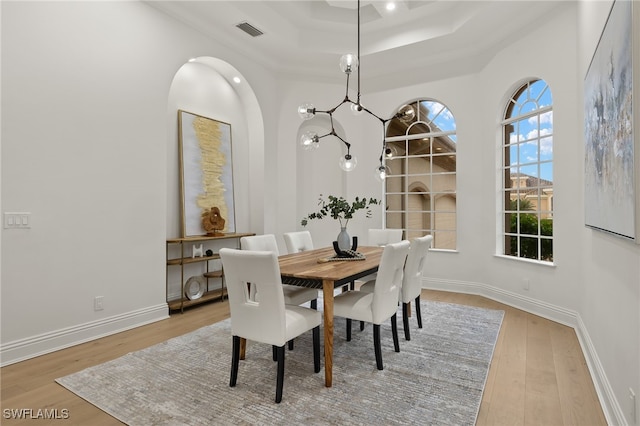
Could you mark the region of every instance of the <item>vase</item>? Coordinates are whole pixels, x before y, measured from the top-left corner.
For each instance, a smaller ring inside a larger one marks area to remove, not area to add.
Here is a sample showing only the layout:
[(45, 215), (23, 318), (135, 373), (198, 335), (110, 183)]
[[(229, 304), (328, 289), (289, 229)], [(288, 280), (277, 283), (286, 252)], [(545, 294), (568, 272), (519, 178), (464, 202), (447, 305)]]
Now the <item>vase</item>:
[(351, 242), (349, 234), (347, 232), (346, 227), (341, 227), (340, 233), (339, 233), (337, 238), (338, 246), (340, 250), (347, 250), (351, 248)]

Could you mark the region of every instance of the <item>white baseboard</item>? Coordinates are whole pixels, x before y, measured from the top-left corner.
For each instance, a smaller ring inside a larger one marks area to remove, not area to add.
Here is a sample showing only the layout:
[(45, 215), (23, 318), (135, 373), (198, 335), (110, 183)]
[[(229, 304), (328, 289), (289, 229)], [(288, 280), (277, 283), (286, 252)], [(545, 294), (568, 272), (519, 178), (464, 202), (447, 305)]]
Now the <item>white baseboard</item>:
[(8, 365), (66, 348), (97, 339), (144, 325), (168, 318), (168, 305), (165, 303), (79, 325), (58, 330), (40, 335), (18, 340), (0, 346), (0, 368)]
[(624, 425), (628, 424), (618, 401), (615, 396), (585, 325), (577, 312), (525, 296), (481, 283), (441, 279), (435, 279), (424, 277), (423, 282), (423, 288), (427, 289), (479, 295), (568, 326), (575, 330), (596, 390), (602, 408), (608, 424)]

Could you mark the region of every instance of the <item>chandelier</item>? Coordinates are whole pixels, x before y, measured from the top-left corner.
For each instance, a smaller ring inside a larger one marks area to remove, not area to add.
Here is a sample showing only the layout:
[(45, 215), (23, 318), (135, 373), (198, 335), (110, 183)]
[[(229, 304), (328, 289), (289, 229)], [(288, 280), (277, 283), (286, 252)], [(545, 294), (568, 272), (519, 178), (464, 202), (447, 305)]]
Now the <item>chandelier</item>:
[[(312, 150), (318, 148), (320, 139), (330, 136), (335, 136), (346, 146), (346, 155), (340, 157), (339, 162), (341, 169), (348, 172), (354, 169), (357, 164), (357, 158), (350, 153), (351, 144), (335, 131), (333, 113), (345, 104), (349, 104), (354, 114), (360, 115), (363, 111), (374, 117), (382, 124), (382, 149), (378, 166), (375, 171), (375, 177), (382, 182), (390, 171), (385, 164), (385, 157), (391, 156), (392, 150), (386, 146), (385, 135), (385, 129), (387, 122), (394, 118), (398, 118), (407, 124), (415, 118), (415, 111), (411, 105), (403, 105), (394, 116), (384, 119), (375, 114), (361, 104), (360, 78), (360, 0), (357, 0), (357, 55), (349, 53), (343, 55), (338, 63), (342, 72), (346, 74), (346, 89), (344, 99), (334, 107), (328, 110), (318, 110), (312, 103), (304, 103), (298, 107), (298, 115), (305, 120), (309, 120), (317, 114), (327, 114), (329, 118), (331, 129), (325, 134), (320, 135), (313, 131), (304, 132), (301, 136), (300, 143), (305, 150)], [(357, 96), (355, 101), (349, 98), (349, 81), (351, 74), (357, 70)]]

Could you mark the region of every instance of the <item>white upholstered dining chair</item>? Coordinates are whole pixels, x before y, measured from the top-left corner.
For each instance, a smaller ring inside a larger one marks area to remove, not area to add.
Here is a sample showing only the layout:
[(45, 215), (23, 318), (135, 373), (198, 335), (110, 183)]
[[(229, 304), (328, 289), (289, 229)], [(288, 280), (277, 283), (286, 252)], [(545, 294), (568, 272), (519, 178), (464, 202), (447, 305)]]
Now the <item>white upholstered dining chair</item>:
[[(402, 241), (403, 229), (368, 229), (368, 246), (384, 246), (390, 243), (396, 243)], [(358, 282), (363, 283), (376, 280), (376, 272), (359, 279)], [(361, 323), (361, 330), (364, 330), (364, 323)]]
[[(291, 305), (300, 305), (309, 301), (312, 308), (316, 310), (317, 306), (318, 290), (290, 285), (283, 285), (284, 299), (286, 304)], [(242, 250), (263, 251), (269, 251), (274, 252), (278, 257), (279, 251), (275, 235), (271, 234), (264, 234), (266, 235), (246, 236), (241, 238), (240, 242)], [(251, 293), (252, 297), (257, 297), (257, 290), (251, 283)]]
[(383, 369), (380, 335), (380, 326), (386, 319), (391, 319), (394, 347), (395, 352), (399, 352), (399, 346), (397, 332), (396, 314), (398, 306), (398, 300), (402, 282), (403, 270), (409, 247), (409, 241), (403, 241), (396, 243), (388, 244), (384, 247), (373, 292), (353, 290), (334, 296), (334, 316), (347, 318), (347, 341), (351, 339), (351, 320), (365, 321), (373, 324), (373, 336), (376, 365), (379, 370)]
[[(418, 327), (422, 329), (422, 322), (420, 302), (420, 298), (422, 287), (422, 277), (424, 268), (424, 264), (433, 240), (432, 235), (426, 235), (412, 240), (405, 264), (401, 290), (399, 300), (402, 304), (404, 336), (406, 340), (410, 340), (409, 319), (408, 317), (411, 301), (415, 301), (415, 314), (417, 319)], [(375, 281), (369, 281), (360, 287), (360, 291), (370, 292), (374, 292)]]
[[(320, 369), (320, 325), (323, 317), (319, 311), (303, 307), (285, 304), (283, 290), (277, 256), (274, 251), (253, 251), (224, 248), (219, 251), (226, 276), (231, 318), (232, 348), (232, 362), (230, 380), (230, 387), (235, 387), (237, 382), (240, 354), (241, 338), (272, 345), (276, 354), (277, 368), (276, 393), (275, 402), (280, 403), (282, 399), (284, 377), (285, 343), (312, 329), (313, 343), (314, 373), (318, 373)], [(246, 283), (254, 284), (260, 293), (260, 299), (256, 301), (251, 298)]]
[(289, 254), (291, 254), (314, 249), (312, 237), (310, 231), (298, 231), (294, 232), (283, 233), (283, 237)]

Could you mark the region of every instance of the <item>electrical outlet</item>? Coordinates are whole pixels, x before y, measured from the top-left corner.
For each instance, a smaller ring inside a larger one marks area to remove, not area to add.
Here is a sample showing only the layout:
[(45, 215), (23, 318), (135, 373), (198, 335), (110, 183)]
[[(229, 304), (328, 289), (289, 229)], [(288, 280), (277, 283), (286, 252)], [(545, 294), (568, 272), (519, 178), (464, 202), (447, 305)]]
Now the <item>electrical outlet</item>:
[(103, 306), (104, 298), (103, 296), (96, 296), (94, 299), (94, 311), (99, 311), (104, 309), (104, 304)]

